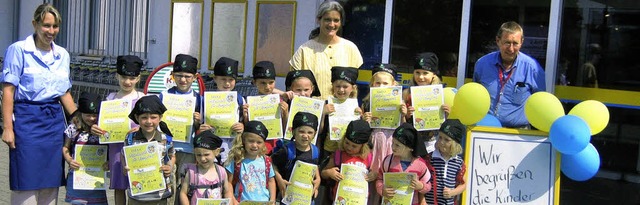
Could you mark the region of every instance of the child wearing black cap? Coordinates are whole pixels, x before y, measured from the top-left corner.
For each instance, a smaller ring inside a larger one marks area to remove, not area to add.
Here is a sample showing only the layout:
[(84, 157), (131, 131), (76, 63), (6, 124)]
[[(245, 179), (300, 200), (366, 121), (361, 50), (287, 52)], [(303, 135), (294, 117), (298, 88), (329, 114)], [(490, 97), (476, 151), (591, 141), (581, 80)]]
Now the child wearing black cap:
[(387, 172), (402, 172), (415, 173), (416, 177), (412, 179), (411, 185), (409, 187), (415, 190), (412, 202), (413, 205), (422, 204), (424, 200), (424, 194), (431, 189), (431, 185), (429, 182), (431, 175), (428, 169), (427, 162), (422, 157), (427, 154), (424, 143), (423, 138), (418, 136), (417, 130), (410, 123), (403, 123), (393, 132), (393, 153), (384, 158), (383, 163), (379, 169), (376, 185), (377, 193), (386, 198), (392, 198), (395, 194), (395, 190), (392, 188), (384, 186), (383, 174)]
[(264, 144), (269, 132), (263, 123), (258, 121), (250, 121), (245, 124), (245, 128), (243, 134), (235, 139), (231, 150), (227, 159), (224, 164), (228, 175), (234, 188), (234, 197), (235, 203), (245, 200), (250, 201), (275, 201), (276, 195), (276, 186), (274, 177), (275, 175), (273, 167), (271, 165), (271, 158), (265, 155), (266, 149)]
[[(317, 132), (318, 120), (317, 116), (306, 112), (298, 112), (294, 117), (292, 126), (293, 132), (292, 142), (285, 144), (286, 148), (280, 149), (272, 155), (273, 161), (276, 168), (276, 174), (275, 176), (278, 187), (279, 193), (284, 199), (285, 197), (286, 186), (290, 185), (289, 179), (292, 174), (293, 166), (298, 160), (312, 164), (319, 165), (319, 149), (314, 145), (312, 143)], [(316, 169), (313, 182), (314, 198), (317, 194), (317, 190), (320, 184), (320, 176), (319, 169)]]
[[(364, 178), (369, 182), (375, 181), (377, 178), (377, 170), (371, 169), (372, 154), (370, 153), (370, 149), (367, 143), (371, 134), (371, 129), (368, 122), (361, 120), (356, 120), (351, 122), (350, 122), (343, 138), (339, 141), (338, 148), (330, 157), (327, 165), (322, 171), (322, 177), (326, 180), (332, 180), (338, 182), (345, 178), (340, 172), (340, 168), (342, 164), (349, 164), (358, 166), (370, 171)], [(335, 184), (331, 189), (331, 195), (329, 200), (334, 200), (337, 191), (338, 185), (336, 182)]]
[[(161, 121), (163, 113), (167, 110), (158, 97), (154, 95), (149, 95), (141, 98), (137, 101), (133, 109), (129, 115), (130, 119), (140, 126), (138, 131), (128, 134), (125, 139), (124, 144), (126, 146), (156, 141), (161, 145), (161, 155), (160, 159), (162, 163), (161, 170), (165, 177), (167, 189), (155, 192), (135, 196), (131, 196), (131, 192), (127, 192), (129, 199), (129, 204), (147, 204), (150, 202), (161, 204), (165, 204), (168, 198), (172, 196), (172, 176), (171, 172), (175, 162), (175, 152), (172, 141), (172, 135), (165, 122)], [(124, 172), (125, 176), (129, 170), (125, 159), (120, 159), (123, 163)]]
[(194, 137), (193, 143), (196, 164), (184, 164), (184, 177), (181, 183), (182, 188), (179, 194), (180, 204), (185, 204), (196, 205), (198, 198), (203, 198), (220, 199), (225, 198), (229, 199), (233, 198), (233, 188), (227, 177), (227, 173), (224, 168), (218, 164), (214, 163), (215, 159), (221, 152), (222, 139), (217, 136), (210, 130), (206, 130), (201, 132)]
[[(323, 111), (324, 119), (322, 122), (321, 127), (323, 127), (323, 131), (319, 135), (320, 143), (323, 143), (322, 148), (326, 151), (325, 156), (331, 155), (338, 147), (338, 140), (331, 140), (330, 134), (330, 129), (327, 125), (329, 124), (329, 120), (328, 116), (337, 111), (336, 110), (334, 104), (337, 103), (342, 103), (350, 98), (357, 101), (357, 87), (356, 83), (358, 76), (358, 72), (357, 68), (349, 67), (333, 67), (331, 71), (331, 81), (332, 83), (331, 96), (328, 96), (327, 103), (324, 107)], [(357, 113), (360, 117), (362, 114), (362, 109), (358, 107), (353, 112)], [(348, 110), (340, 110), (340, 112), (351, 112)]]
[[(238, 61), (230, 58), (225, 57), (221, 57), (214, 65), (214, 81), (216, 82), (217, 90), (215, 91), (233, 91), (235, 88), (238, 69)], [(234, 123), (231, 128), (233, 132), (237, 133), (238, 135), (242, 133), (244, 128), (244, 121), (247, 117), (241, 111), (245, 103), (246, 103), (244, 98), (238, 91), (236, 100), (238, 104), (238, 113), (240, 117), (238, 122)], [(231, 145), (234, 138), (223, 138), (221, 147), (223, 151), (220, 153), (222, 162), (224, 162), (227, 158), (229, 150), (231, 150)], [(212, 125), (208, 124), (205, 121), (200, 127), (199, 132), (212, 129)], [(203, 104), (207, 104), (204, 101)]]
[[(466, 188), (464, 177), (466, 171), (466, 167), (463, 160), (459, 155), (463, 150), (460, 144), (466, 134), (466, 127), (457, 119), (448, 119), (441, 125), (435, 151), (425, 156), (425, 160), (427, 161), (432, 175), (432, 190), (426, 193), (425, 197), (428, 204), (446, 204), (450, 205), (457, 204), (454, 200), (456, 196), (461, 194)], [(448, 175), (451, 177), (444, 177)], [(434, 190), (436, 194), (434, 196)]]
[[(172, 78), (176, 85), (163, 92), (159, 95), (160, 100), (162, 100), (164, 94), (189, 95), (196, 97), (196, 106), (193, 114), (194, 128), (191, 130), (198, 130), (202, 120), (201, 115), (203, 108), (203, 96), (192, 89), (192, 85), (197, 79), (198, 59), (192, 56), (185, 54), (176, 55), (173, 63)], [(187, 163), (194, 163), (193, 146), (187, 142), (175, 142), (174, 145), (176, 151), (175, 158), (176, 158), (175, 163), (177, 167), (176, 171), (180, 170), (181, 165)], [(192, 140), (192, 134), (187, 141)]]
[[(436, 85), (441, 84), (440, 73), (438, 67), (438, 58), (436, 54), (431, 52), (425, 52), (417, 55), (413, 68), (413, 77), (411, 85), (415, 86)], [(408, 110), (408, 114), (406, 116), (406, 120), (410, 122), (413, 121), (413, 112), (417, 109), (412, 106), (411, 89), (405, 89), (403, 92), (403, 98), (406, 104)], [(436, 148), (434, 148), (436, 137), (437, 132), (431, 131), (419, 131), (419, 135), (425, 138), (427, 142), (426, 148), (428, 153), (432, 152)], [(446, 105), (443, 104), (441, 108), (444, 112), (446, 116), (450, 113), (450, 108)]]
[(313, 73), (309, 70), (296, 70), (288, 72), (285, 81), (287, 91), (281, 94), (284, 99), (289, 102), (293, 99), (294, 96), (315, 97), (320, 97), (321, 95), (315, 78)]
[[(130, 55), (126, 55), (124, 56), (118, 56), (116, 66), (116, 78), (119, 84), (119, 90), (108, 94), (106, 100), (124, 99), (132, 101), (130, 103), (135, 104), (137, 100), (145, 95), (144, 93), (136, 90), (136, 86), (140, 79), (140, 75), (143, 65), (143, 61), (138, 56)], [(120, 143), (109, 143), (109, 168), (111, 173), (110, 182), (110, 189), (114, 189), (115, 204), (125, 204), (126, 200), (126, 196), (125, 191), (129, 186), (128, 178), (122, 174), (121, 151), (124, 146), (124, 143)], [(107, 132), (101, 129), (97, 124), (92, 126), (92, 133), (101, 135)], [(132, 121), (131, 122), (132, 132), (137, 131), (138, 125)]]
[[(269, 95), (274, 93), (275, 85), (275, 76), (276, 78), (275, 68), (273, 63), (269, 61), (260, 61), (255, 64), (252, 71), (253, 79), (252, 83), (255, 85), (258, 91), (258, 95)], [(281, 99), (279, 105), (280, 103), (280, 109), (282, 124), (286, 125), (288, 117), (289, 106), (286, 101)], [(266, 154), (270, 155), (277, 142), (277, 139), (273, 139), (269, 140), (266, 140), (265, 145), (267, 150)], [(243, 115), (248, 116), (248, 109), (250, 105), (245, 104), (243, 108)]]
[[(99, 145), (99, 136), (90, 133), (91, 126), (97, 123), (100, 104), (101, 102), (100, 96), (92, 93), (82, 93), (78, 101), (78, 110), (72, 114), (72, 123), (68, 125), (65, 131), (65, 142), (62, 149), (63, 153), (63, 157), (69, 166), (67, 181), (65, 201), (70, 203), (74, 200), (83, 200), (89, 202), (86, 204), (107, 204), (106, 190), (79, 190), (74, 188), (74, 171), (79, 169), (82, 165), (75, 160), (75, 145)], [(101, 146), (102, 154), (106, 154), (107, 146)], [(103, 165), (103, 169), (108, 170), (107, 161), (105, 161)]]
[[(372, 149), (372, 169), (377, 170), (381, 167), (384, 157), (392, 153), (392, 139), (393, 129), (373, 128), (370, 140), (373, 146)], [(376, 63), (372, 69), (372, 77), (370, 83), (370, 87), (376, 87), (397, 86), (398, 82), (395, 80), (396, 72), (396, 66), (392, 64), (386, 64)], [(371, 109), (376, 109), (370, 107), (370, 97), (368, 94), (362, 101), (362, 109), (364, 113), (361, 118), (371, 123), (372, 119)], [(403, 117), (401, 117), (402, 122), (404, 122), (407, 111), (406, 105), (404, 103), (398, 108), (401, 112)], [(375, 202), (380, 201), (380, 195), (376, 193), (370, 195), (369, 201), (373, 201)], [(374, 187), (370, 187), (372, 190)]]

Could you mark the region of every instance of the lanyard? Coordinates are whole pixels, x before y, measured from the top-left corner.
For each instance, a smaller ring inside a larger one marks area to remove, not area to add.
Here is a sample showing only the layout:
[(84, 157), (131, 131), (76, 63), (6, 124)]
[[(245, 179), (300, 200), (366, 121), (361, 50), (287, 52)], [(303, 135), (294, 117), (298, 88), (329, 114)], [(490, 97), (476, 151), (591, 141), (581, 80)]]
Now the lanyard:
[(505, 79), (504, 76), (503, 70), (501, 66), (498, 66), (498, 75), (499, 79), (500, 87), (496, 102), (494, 115), (497, 115), (497, 109), (500, 102), (500, 99), (503, 94), (504, 88), (506, 83), (508, 82), (512, 75), (515, 71), (516, 67), (512, 68)]

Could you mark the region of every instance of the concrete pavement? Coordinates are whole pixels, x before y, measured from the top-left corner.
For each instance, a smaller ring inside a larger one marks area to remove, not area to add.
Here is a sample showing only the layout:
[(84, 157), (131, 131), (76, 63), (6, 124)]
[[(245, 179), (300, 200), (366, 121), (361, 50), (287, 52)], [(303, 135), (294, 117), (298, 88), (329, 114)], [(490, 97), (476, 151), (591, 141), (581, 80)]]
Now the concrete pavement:
[[(8, 157), (9, 151), (7, 145), (1, 142), (0, 147), (0, 205), (6, 205), (10, 204), (10, 194), (11, 192), (9, 188), (9, 164)], [(64, 200), (66, 191), (64, 187), (60, 187), (58, 195), (58, 204), (62, 205), (63, 204), (68, 204), (64, 202)], [(107, 190), (107, 196), (110, 204), (114, 204), (113, 190)], [(107, 183), (108, 183), (109, 179), (106, 179)]]

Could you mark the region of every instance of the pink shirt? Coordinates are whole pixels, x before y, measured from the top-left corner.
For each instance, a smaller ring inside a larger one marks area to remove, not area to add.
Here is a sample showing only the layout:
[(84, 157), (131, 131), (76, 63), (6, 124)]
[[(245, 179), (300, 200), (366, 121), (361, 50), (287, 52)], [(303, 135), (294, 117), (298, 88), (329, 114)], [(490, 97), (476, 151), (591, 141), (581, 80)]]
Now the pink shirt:
[[(220, 188), (224, 186), (224, 179), (227, 179), (226, 170), (222, 166), (215, 164), (214, 165), (217, 171), (222, 179), (221, 181), (215, 173), (213, 181), (206, 179), (205, 174), (197, 173), (197, 170), (188, 170), (187, 174), (193, 172), (194, 176), (197, 175), (195, 179), (189, 178), (189, 180), (193, 182), (197, 179), (198, 180), (195, 185), (208, 185), (219, 184), (219, 187), (214, 189), (198, 189), (194, 190), (193, 195), (190, 201), (191, 205), (195, 205), (198, 198), (222, 199), (223, 197), (222, 188)], [(188, 168), (194, 169), (197, 167), (192, 166)]]
[(402, 172), (415, 173), (423, 185), (423, 189), (414, 192), (412, 204), (419, 204), (420, 200), (419, 193), (424, 194), (428, 192), (431, 188), (431, 184), (429, 183), (431, 176), (429, 171), (425, 160), (421, 158), (415, 158), (406, 169), (407, 170), (402, 170), (402, 166), (400, 161), (400, 157), (394, 156), (392, 157), (393, 153), (384, 158), (383, 162), (379, 169), (376, 184), (376, 188), (379, 195), (382, 195), (382, 190), (384, 186), (383, 177), (383, 173), (388, 172)]

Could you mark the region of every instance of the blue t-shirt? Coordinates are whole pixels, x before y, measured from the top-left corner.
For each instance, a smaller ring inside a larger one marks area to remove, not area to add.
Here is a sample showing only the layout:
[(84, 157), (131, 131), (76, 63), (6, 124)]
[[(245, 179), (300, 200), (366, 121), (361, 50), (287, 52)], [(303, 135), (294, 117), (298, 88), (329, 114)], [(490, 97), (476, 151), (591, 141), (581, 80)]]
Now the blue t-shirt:
[(497, 117), (504, 127), (523, 127), (529, 124), (524, 112), (524, 106), (527, 98), (536, 92), (546, 90), (544, 70), (536, 60), (521, 52), (517, 56), (513, 64), (510, 72), (503, 73), (503, 81), (506, 80), (504, 86), (501, 85), (499, 77), (499, 70), (503, 69), (503, 66), (499, 50), (488, 54), (479, 59), (476, 63), (473, 77), (473, 81), (481, 84), (488, 90), (490, 97), (490, 106), (489, 113)]
[[(202, 104), (203, 97), (197, 93), (192, 89), (190, 91), (186, 92), (182, 92), (178, 91), (176, 86), (175, 86), (171, 88), (161, 93), (160, 93), (159, 97), (162, 101), (163, 97), (164, 92), (165, 93), (181, 95), (194, 95), (196, 98), (196, 106), (194, 112), (198, 112), (202, 114), (203, 112)], [(179, 142), (175, 141), (177, 142), (174, 142), (174, 147), (176, 151), (187, 153), (193, 153), (193, 146), (191, 143)], [(193, 132), (192, 135), (189, 140), (190, 141), (192, 140), (194, 135), (193, 136)]]
[[(264, 157), (259, 157), (255, 159), (243, 159), (241, 163), (239, 179), (238, 183), (242, 183), (243, 188), (243, 192), (241, 196), (241, 200), (260, 201), (270, 201), (270, 195), (269, 191), (266, 187), (267, 180), (275, 176), (275, 174), (272, 166), (269, 167), (269, 178), (265, 177), (265, 162)], [(235, 170), (235, 161), (232, 160), (225, 168), (233, 175)], [(238, 197), (238, 186), (231, 184), (234, 188), (234, 196)]]

